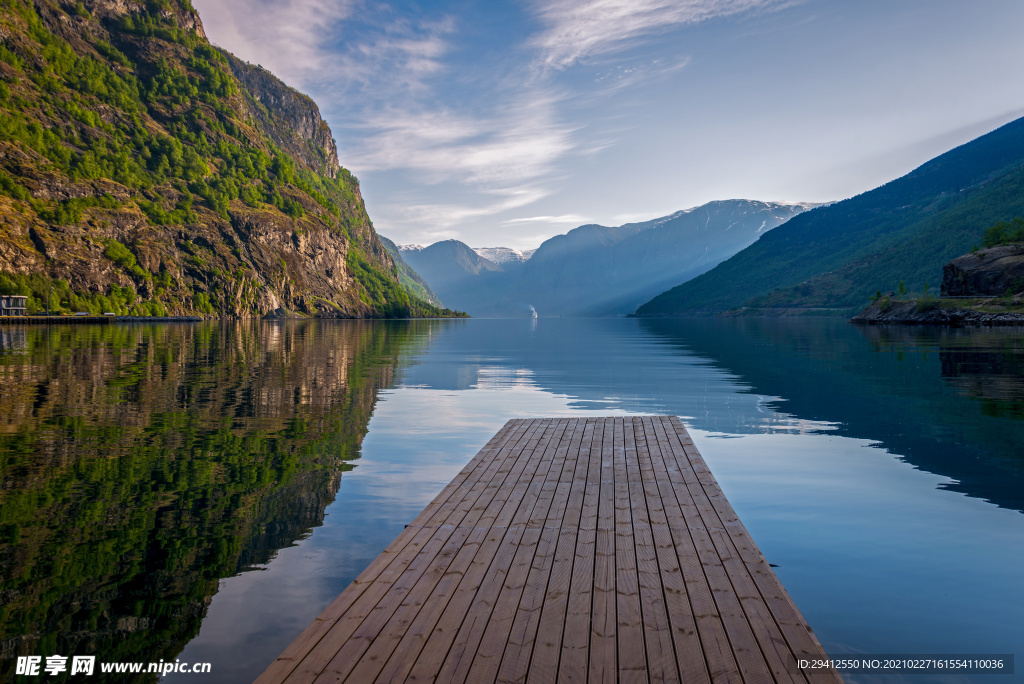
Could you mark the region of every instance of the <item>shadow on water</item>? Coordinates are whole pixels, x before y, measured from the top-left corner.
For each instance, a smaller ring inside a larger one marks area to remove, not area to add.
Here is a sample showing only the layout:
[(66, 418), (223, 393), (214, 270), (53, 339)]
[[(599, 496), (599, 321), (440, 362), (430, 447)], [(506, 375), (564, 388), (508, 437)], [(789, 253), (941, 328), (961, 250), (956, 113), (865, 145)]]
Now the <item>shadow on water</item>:
[(1024, 511), (1024, 405), (1024, 329), (978, 330), (898, 326), (858, 327), (842, 321), (755, 319), (717, 321), (642, 321), (644, 329), (682, 350), (704, 356), (748, 386), (750, 392), (781, 398), (768, 404), (803, 419), (835, 424), (837, 435), (873, 440), (915, 467), (953, 479), (944, 488), (988, 501), (1001, 507)]
[[(60, 326), (2, 330), (0, 337), (0, 466), (0, 679), (12, 678), (16, 655), (95, 654), (98, 662), (172, 660), (196, 633), (221, 578), (267, 563), (278, 549), (292, 544), (323, 522), (324, 509), (334, 498), (342, 474), (357, 457), (379, 390), (393, 385), (397, 359), (431, 323), (347, 321), (139, 326)], [(155, 675), (140, 675), (123, 681), (154, 681)]]

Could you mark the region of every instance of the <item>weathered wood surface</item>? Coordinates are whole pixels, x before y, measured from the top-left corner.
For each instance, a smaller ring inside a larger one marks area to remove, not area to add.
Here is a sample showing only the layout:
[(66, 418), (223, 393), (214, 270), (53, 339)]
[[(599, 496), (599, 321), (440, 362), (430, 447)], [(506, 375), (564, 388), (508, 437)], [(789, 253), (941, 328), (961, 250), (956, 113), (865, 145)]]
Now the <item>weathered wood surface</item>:
[(285, 651), (256, 682), (306, 682), (839, 682), (836, 672), (801, 673), (792, 666), (794, 657), (822, 657), (822, 648), (721, 491), (678, 417), (637, 417), (511, 420), (439, 495)]

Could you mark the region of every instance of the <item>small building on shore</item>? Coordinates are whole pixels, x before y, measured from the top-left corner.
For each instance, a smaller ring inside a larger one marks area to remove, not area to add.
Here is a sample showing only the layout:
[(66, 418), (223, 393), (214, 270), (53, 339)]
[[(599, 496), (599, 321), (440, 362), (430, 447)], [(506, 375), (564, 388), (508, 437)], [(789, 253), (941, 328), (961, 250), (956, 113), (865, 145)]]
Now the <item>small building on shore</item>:
[(22, 316), (27, 315), (27, 296), (17, 295), (0, 295), (0, 316)]

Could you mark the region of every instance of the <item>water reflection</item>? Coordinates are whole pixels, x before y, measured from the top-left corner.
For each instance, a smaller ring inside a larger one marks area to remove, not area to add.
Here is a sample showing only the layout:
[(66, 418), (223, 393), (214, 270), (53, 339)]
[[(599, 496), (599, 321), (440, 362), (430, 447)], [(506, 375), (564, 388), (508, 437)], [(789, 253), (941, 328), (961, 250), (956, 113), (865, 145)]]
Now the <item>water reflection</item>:
[[(1004, 644), (1021, 634), (1011, 598), (1024, 596), (1018, 572), (1023, 493), (1021, 443), (1024, 332), (866, 328), (825, 320), (543, 320), (534, 321), (301, 322), (159, 327), (123, 326), (11, 329), (0, 340), (0, 453), (4, 482), (0, 495), (0, 667), (11, 668), (15, 654), (94, 653), (108, 660), (211, 659), (218, 681), (250, 681), (408, 522), (509, 417), (627, 413), (663, 413), (683, 416), (741, 516), (822, 638), (843, 652), (944, 648), (955, 641), (940, 625), (954, 614), (981, 643)], [(966, 648), (960, 636), (949, 652)]]
[(0, 494), (0, 676), (11, 677), (15, 655), (92, 654), (105, 661), (170, 661), (197, 632), (219, 579), (268, 562), (273, 554), (319, 525), (345, 471), (358, 453), (379, 389), (392, 385), (399, 352), (416, 333), (410, 323), (374, 324), (357, 322), (276, 324), (251, 322), (226, 325), (80, 326), (4, 329), (0, 371), (0, 451), (4, 484)]
[(1024, 512), (1024, 455), (1018, 446), (1024, 442), (1024, 422), (1004, 419), (1018, 410), (1024, 384), (1024, 332), (1004, 329), (996, 331), (929, 329), (902, 326), (857, 327), (838, 321), (748, 319), (737, 321), (644, 321), (644, 328), (682, 350), (709, 358), (756, 394), (780, 398), (767, 404), (806, 420), (834, 425), (838, 435), (870, 440), (918, 468), (950, 478), (942, 487)]
[(439, 329), (430, 346), (402, 376), (404, 385), (454, 391), (474, 390), (495, 382), (526, 382), (569, 398), (570, 406), (582, 410), (620, 410), (632, 413), (665, 413), (683, 416), (692, 427), (720, 435), (829, 432), (873, 442), (918, 467), (951, 479), (941, 486), (1017, 510), (1024, 510), (1024, 421), (1004, 420), (1024, 412), (1024, 331), (1002, 330), (989, 331), (887, 327), (857, 327), (835, 319), (551, 320), (532, 326), (511, 321), (477, 320)]

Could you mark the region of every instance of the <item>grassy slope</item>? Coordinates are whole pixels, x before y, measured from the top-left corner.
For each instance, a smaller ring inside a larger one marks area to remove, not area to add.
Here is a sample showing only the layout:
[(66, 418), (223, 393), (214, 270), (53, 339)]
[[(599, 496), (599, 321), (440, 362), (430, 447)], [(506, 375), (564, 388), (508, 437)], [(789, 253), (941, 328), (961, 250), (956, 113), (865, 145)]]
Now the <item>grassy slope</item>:
[(438, 307), (443, 307), (442, 302), (430, 287), (428, 283), (410, 266), (402, 259), (400, 251), (393, 241), (379, 234), (381, 242), (395, 261), (401, 283), (411, 294), (423, 301)]
[[(915, 285), (927, 282), (938, 285), (942, 264), (979, 241), (984, 229), (1000, 218), (1010, 218), (1023, 210), (1020, 191), (1024, 182), (1024, 118), (1011, 123), (928, 162), (906, 176), (848, 200), (801, 214), (763, 236), (758, 242), (707, 273), (661, 294), (640, 308), (637, 315), (673, 315), (720, 311), (746, 304), (789, 306), (854, 306), (894, 278)], [(772, 291), (787, 288), (792, 290), (771, 295)]]

